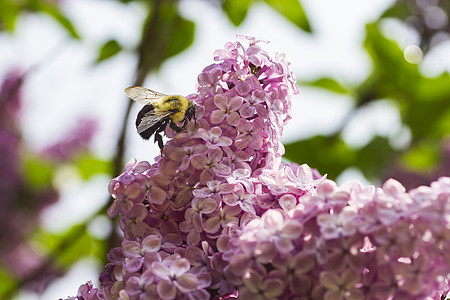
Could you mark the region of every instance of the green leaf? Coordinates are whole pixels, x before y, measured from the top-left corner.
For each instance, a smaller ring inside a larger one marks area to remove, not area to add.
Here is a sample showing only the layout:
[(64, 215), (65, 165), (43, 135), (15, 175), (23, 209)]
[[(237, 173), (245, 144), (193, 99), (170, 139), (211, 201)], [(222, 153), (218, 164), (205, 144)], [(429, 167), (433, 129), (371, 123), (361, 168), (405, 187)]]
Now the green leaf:
[(307, 32), (311, 33), (312, 31), (310, 24), (299, 0), (264, 0), (265, 2), (285, 17), (297, 26), (303, 30)]
[(383, 80), (391, 80), (395, 84), (404, 88), (410, 89), (412, 84), (411, 80), (415, 79), (413, 75), (418, 76), (419, 74), (417, 65), (408, 63), (404, 58), (403, 50), (399, 47), (397, 43), (385, 37), (380, 31), (376, 23), (366, 24), (366, 38), (364, 44), (365, 47), (372, 59), (376, 69), (382, 72)]
[(389, 142), (387, 138), (379, 136), (375, 136), (371, 141), (357, 152), (354, 162), (354, 165), (360, 169), (366, 178), (373, 179), (379, 178), (381, 172), (385, 170), (387, 166), (390, 162), (395, 153)]
[(120, 52), (122, 49), (121, 45), (116, 41), (116, 40), (112, 39), (103, 44), (100, 49), (99, 52), (96, 62), (98, 63), (112, 57)]
[(301, 164), (306, 163), (312, 168), (315, 168), (322, 174), (328, 173), (328, 178), (335, 179), (343, 170), (352, 165), (355, 155), (354, 151), (347, 146), (340, 138), (334, 137), (316, 136), (306, 140), (299, 141), (285, 145), (285, 153), (284, 157), (291, 161)]
[[(417, 87), (416, 92), (416, 97), (418, 101), (425, 102), (440, 102), (450, 99), (450, 74), (444, 73), (439, 76), (434, 78), (422, 77)], [(444, 101), (449, 105), (450, 105), (450, 101)]]
[(37, 245), (39, 245), (42, 251), (51, 257), (56, 259), (56, 264), (62, 268), (67, 269), (81, 258), (93, 255), (97, 255), (98, 252), (104, 251), (104, 243), (95, 239), (91, 236), (89, 234), (87, 230), (86, 224), (79, 224), (73, 226), (63, 233), (58, 234), (50, 233), (46, 231), (40, 230), (35, 233), (33, 237), (33, 242)]
[(438, 154), (440, 150), (438, 142), (426, 141), (421, 142), (421, 143), (405, 152), (401, 158), (401, 162), (403, 166), (410, 170), (421, 172), (425, 172), (430, 171), (434, 168), (438, 160)]
[(170, 39), (164, 59), (174, 56), (180, 53), (186, 49), (192, 44), (194, 40), (195, 30), (195, 23), (189, 20), (179, 17), (177, 21), (176, 25), (172, 34), (172, 38)]
[(52, 163), (43, 159), (40, 157), (29, 154), (24, 156), (22, 161), (24, 174), (28, 184), (38, 188), (43, 188), (48, 186), (52, 179), (55, 169), (55, 165)]
[(19, 14), (21, 8), (16, 1), (0, 1), (0, 31), (1, 31), (5, 30), (9, 32), (13, 32), (15, 27), (16, 21)]
[(335, 80), (330, 78), (324, 77), (325, 78), (321, 78), (314, 81), (306, 81), (300, 82), (297, 84), (302, 85), (302, 84), (311, 86), (325, 89), (333, 92), (342, 94), (346, 94), (351, 93), (349, 89), (343, 86)]
[(104, 160), (99, 158), (92, 155), (87, 154), (82, 156), (75, 162), (78, 170), (82, 178), (86, 180), (95, 175), (100, 174), (109, 174), (112, 172), (113, 166), (112, 162), (108, 160)]
[(160, 67), (164, 60), (179, 53), (189, 47), (193, 42), (195, 30), (195, 25), (193, 22), (183, 18), (179, 15), (175, 1), (166, 0), (161, 2), (158, 11), (153, 11), (148, 17), (144, 25), (143, 34), (138, 50), (140, 60), (138, 64), (140, 71), (143, 75)]
[(6, 269), (0, 268), (0, 282), (3, 284), (0, 284), (0, 299), (10, 299), (8, 296), (7, 298), (5, 294), (18, 284), (14, 281), (13, 278), (12, 274), (9, 274)]
[(407, 18), (407, 17), (411, 15), (411, 13), (409, 10), (406, 2), (396, 2), (395, 4), (390, 7), (381, 15), (379, 19), (392, 17), (390, 18), (397, 18), (403, 20)]
[(403, 52), (395, 42), (385, 37), (380, 31), (377, 24), (366, 24), (366, 37), (364, 45), (373, 62), (373, 70), (365, 82), (355, 89), (358, 105), (360, 106), (374, 100), (385, 98), (395, 99), (395, 101), (407, 103), (415, 95), (416, 91), (417, 83), (421, 76), (417, 66), (409, 63), (405, 60)]
[(73, 25), (69, 18), (67, 18), (58, 6), (54, 2), (46, 1), (41, 1), (31, 0), (29, 4), (33, 8), (38, 11), (46, 13), (54, 19), (69, 33), (72, 38), (77, 39), (81, 39), (77, 31)]
[(222, 4), (222, 8), (231, 22), (236, 26), (240, 25), (242, 23), (246, 16), (249, 8), (252, 2), (252, 0), (225, 0)]

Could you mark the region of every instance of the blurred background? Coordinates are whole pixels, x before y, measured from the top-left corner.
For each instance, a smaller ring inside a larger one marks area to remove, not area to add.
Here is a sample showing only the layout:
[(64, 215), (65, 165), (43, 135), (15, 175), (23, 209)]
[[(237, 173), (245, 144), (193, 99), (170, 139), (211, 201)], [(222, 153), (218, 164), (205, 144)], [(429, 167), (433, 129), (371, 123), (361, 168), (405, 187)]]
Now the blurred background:
[(236, 39), (236, 34), (250, 35), (271, 42), (262, 45), (269, 54), (284, 53), (297, 77), (300, 93), (292, 98), (292, 119), (284, 131), (285, 159), (299, 164), (306, 163), (339, 183), (351, 180), (378, 185), (392, 176), (410, 189), (450, 174), (450, 0), (347, 0), (343, 1), (325, 0), (154, 0), (150, 1), (78, 0), (0, 0), (0, 299), (56, 299), (76, 294), (79, 285), (89, 280), (96, 281), (105, 264), (107, 251), (118, 244), (115, 221), (107, 219), (105, 214), (110, 202), (107, 190), (108, 181), (120, 173), (125, 163), (132, 158), (153, 162), (159, 151), (157, 145), (142, 140), (135, 132), (134, 119), (140, 107), (132, 105), (122, 90), (129, 85), (142, 85), (162, 93), (187, 95), (195, 92), (197, 75), (213, 61), (213, 51)]

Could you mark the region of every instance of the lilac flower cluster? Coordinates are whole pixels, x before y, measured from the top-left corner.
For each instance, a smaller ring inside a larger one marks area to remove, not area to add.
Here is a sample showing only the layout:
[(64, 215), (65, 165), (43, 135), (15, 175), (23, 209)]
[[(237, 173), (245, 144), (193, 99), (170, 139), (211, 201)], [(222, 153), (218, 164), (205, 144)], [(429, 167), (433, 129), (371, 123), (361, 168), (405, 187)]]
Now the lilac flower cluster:
[(262, 41), (247, 37), (250, 46), (244, 48), (240, 42), (226, 44), (224, 49), (215, 52), (216, 63), (205, 68), (198, 78), (199, 87), (196, 94), (188, 96), (197, 106), (196, 122), (191, 121), (186, 131), (176, 133), (167, 128), (166, 135), (170, 138), (155, 163), (130, 161), (122, 174), (110, 182), (109, 191), (115, 200), (107, 213), (111, 218), (120, 215), (120, 226), (124, 233), (123, 245), (110, 251), (108, 265), (100, 277), (101, 290), (85, 286), (79, 299), (156, 299), (314, 299), (423, 299), (429, 296), (436, 300), (446, 290), (450, 267), (450, 178), (442, 178), (428, 187), (421, 187), (408, 193), (398, 182), (389, 179), (381, 188), (363, 187), (353, 182), (339, 187), (332, 181), (318, 175), (306, 165), (287, 164), (281, 161), (284, 150), (280, 140), (283, 127), (290, 118), (290, 95), (297, 92), (295, 79), (282, 54), (273, 59), (259, 47)]
[[(85, 121), (83, 127), (79, 127), (70, 133), (72, 142), (60, 142), (49, 148), (46, 153), (33, 153), (22, 138), (22, 133), (19, 125), (22, 108), (22, 90), (27, 74), (15, 69), (6, 74), (0, 89), (0, 224), (0, 265), (14, 277), (18, 279), (28, 278), (45, 263), (45, 257), (28, 243), (29, 236), (39, 222), (40, 214), (44, 208), (58, 200), (59, 195), (50, 182), (45, 182), (38, 186), (31, 184), (28, 175), (24, 169), (24, 157), (35, 157), (36, 160), (50, 162), (68, 160), (74, 157), (56, 157), (56, 150), (65, 150), (74, 154), (79, 151), (86, 149), (94, 131), (87, 129), (95, 127), (92, 121)], [(41, 293), (53, 279), (59, 276), (64, 272), (52, 267), (40, 271), (38, 276), (33, 280), (29, 280), (25, 288)]]
[[(24, 149), (19, 122), (22, 105), (22, 88), (25, 75), (21, 71), (14, 69), (5, 75), (0, 91), (0, 214), (0, 265), (17, 278), (24, 278), (37, 268), (43, 259), (42, 255), (37, 253), (26, 241), (26, 237), (39, 220), (39, 213), (44, 207), (57, 200), (58, 196), (57, 192), (49, 186), (38, 190), (34, 190), (28, 186), (22, 168), (21, 155)], [(42, 291), (46, 287), (50, 280), (57, 275), (59, 271), (47, 269), (43, 271), (35, 281), (27, 285), (26, 288), (37, 291)]]

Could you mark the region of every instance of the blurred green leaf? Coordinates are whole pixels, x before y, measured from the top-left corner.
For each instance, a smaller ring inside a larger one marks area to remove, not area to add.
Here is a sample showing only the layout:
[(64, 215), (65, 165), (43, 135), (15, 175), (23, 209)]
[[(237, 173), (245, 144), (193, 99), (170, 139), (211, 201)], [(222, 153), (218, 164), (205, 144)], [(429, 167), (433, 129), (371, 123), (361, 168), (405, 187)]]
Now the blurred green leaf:
[(110, 160), (104, 160), (89, 154), (81, 156), (75, 163), (78, 170), (80, 174), (83, 179), (88, 179), (94, 175), (100, 174), (110, 174), (112, 171), (113, 165)]
[(405, 2), (396, 2), (390, 7), (381, 15), (379, 19), (388, 18), (394, 18), (403, 19), (407, 18), (410, 14), (408, 7)]
[(15, 27), (15, 24), (21, 8), (17, 2), (13, 1), (0, 1), (0, 31), (1, 31), (5, 30), (12, 33)]
[(30, 0), (24, 1), (4, 0), (0, 0), (0, 30), (6, 30), (10, 32), (14, 31), (16, 20), (21, 13), (40, 12), (46, 13), (54, 19), (75, 39), (79, 39), (80, 37), (77, 31), (70, 20), (62, 11), (59, 7), (57, 1), (43, 0)]
[(351, 93), (349, 89), (343, 86), (335, 80), (331, 78), (324, 77), (313, 81), (304, 81), (297, 83), (300, 85), (307, 85), (311, 86), (325, 89), (333, 92), (342, 94), (346, 94)]
[(222, 8), (231, 22), (236, 26), (240, 25), (244, 20), (246, 16), (250, 6), (253, 1), (254, 0), (225, 0), (222, 4)]
[(339, 138), (334, 137), (316, 136), (309, 139), (295, 142), (285, 145), (285, 153), (284, 157), (291, 161), (301, 164), (306, 163), (312, 168), (315, 168), (322, 174), (328, 173), (328, 178), (334, 179), (354, 161), (355, 155), (354, 151), (347, 146), (346, 143)]
[(391, 146), (387, 138), (379, 136), (375, 136), (369, 143), (362, 148), (357, 151), (356, 154), (355, 160), (353, 164), (360, 169), (366, 178), (373, 179), (378, 178), (379, 174), (386, 168), (395, 152)]
[(104, 247), (103, 242), (97, 240), (88, 234), (86, 224), (79, 224), (73, 226), (66, 231), (60, 234), (55, 234), (40, 230), (34, 236), (34, 242), (38, 245), (40, 245), (41, 251), (46, 252), (55, 260), (55, 264), (60, 267), (66, 269), (82, 258), (93, 255), (97, 257), (100, 252), (102, 252), (104, 256)]
[(366, 39), (364, 43), (366, 49), (373, 60), (374, 68), (379, 72), (381, 72), (382, 79), (386, 84), (391, 83), (391, 93), (392, 89), (397, 90), (400, 92), (408, 92), (416, 78), (419, 74), (417, 65), (408, 63), (404, 58), (404, 54), (402, 50), (395, 42), (385, 37), (380, 31), (377, 24), (366, 24)]
[(429, 78), (422, 76), (410, 87), (409, 102), (402, 105), (402, 113), (404, 122), (409, 126), (414, 137), (419, 138), (431, 137), (437, 139), (441, 138), (450, 132), (449, 115), (450, 117), (450, 77), (447, 72), (435, 78)]
[(301, 4), (299, 0), (263, 0), (265, 2), (297, 26), (303, 30), (307, 32), (311, 33), (312, 31), (310, 24)]
[[(80, 238), (76, 237), (76, 231), (79, 230), (76, 226), (68, 233), (70, 242), (62, 244), (66, 247), (65, 248), (58, 257), (57, 264), (67, 268), (74, 264), (82, 258), (90, 256), (97, 256), (96, 254), (99, 250), (99, 246), (102, 242), (97, 241), (86, 232)], [(64, 238), (68, 238), (65, 235)]]
[(52, 179), (54, 174), (55, 168), (54, 164), (46, 160), (41, 157), (30, 154), (23, 156), (22, 160), (24, 175), (26, 179), (28, 184), (30, 184), (35, 187), (39, 188), (43, 188), (48, 186)]
[(65, 15), (58, 6), (57, 3), (58, 2), (30, 0), (30, 6), (36, 10), (46, 13), (52, 17), (69, 33), (72, 38), (77, 39), (81, 39), (77, 31), (70, 20)]
[(120, 52), (122, 49), (121, 45), (116, 41), (116, 40), (112, 39), (104, 43), (101, 47), (97, 58), (96, 61), (98, 63), (112, 57)]
[(154, 9), (149, 15), (144, 25), (143, 34), (138, 50), (140, 60), (139, 63), (139, 68), (143, 73), (147, 73), (152, 70), (156, 70), (162, 64), (164, 60), (183, 51), (191, 45), (194, 39), (195, 25), (193, 22), (183, 18), (178, 13), (176, 3), (172, 0), (166, 0), (159, 2), (159, 10)]
[(164, 59), (174, 56), (180, 53), (186, 49), (192, 44), (194, 40), (195, 30), (195, 23), (189, 20), (184, 19), (180, 17), (181, 18), (177, 18), (177, 26), (175, 26), (173, 31), (172, 38), (169, 43), (167, 49)]
[[(415, 139), (421, 139), (429, 136), (436, 137), (440, 137), (444, 134), (449, 133), (442, 126), (446, 124), (448, 120), (443, 120), (443, 118), (448, 116), (449, 112), (448, 98), (445, 102), (444, 98), (443, 101), (436, 102), (423, 102), (411, 101), (411, 105), (406, 106), (403, 113), (404, 121), (409, 127)], [(445, 132), (441, 132), (443, 128)]]
[(8, 298), (4, 298), (5, 293), (10, 290), (13, 287), (17, 284), (16, 283), (13, 279), (13, 278), (12, 274), (8, 273), (5, 269), (1, 268), (0, 269), (0, 283), (1, 281), (0, 288), (0, 299), (6, 299)]
[(438, 155), (440, 148), (441, 144), (431, 141), (424, 141), (413, 147), (407, 150), (401, 158), (401, 162), (404, 167), (409, 170), (423, 172), (430, 171), (435, 167), (438, 160)]

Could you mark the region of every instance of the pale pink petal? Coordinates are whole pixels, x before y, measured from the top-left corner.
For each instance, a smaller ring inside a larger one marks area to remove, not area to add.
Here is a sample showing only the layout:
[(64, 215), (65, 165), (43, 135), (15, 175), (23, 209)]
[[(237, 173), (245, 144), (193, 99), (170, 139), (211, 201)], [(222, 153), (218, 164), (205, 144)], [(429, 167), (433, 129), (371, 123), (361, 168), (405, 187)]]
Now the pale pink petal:
[(214, 170), (212, 168), (208, 168), (203, 170), (200, 175), (200, 183), (204, 184), (209, 181), (214, 177)]
[(143, 259), (141, 258), (131, 258), (126, 264), (126, 269), (129, 273), (133, 273), (139, 271), (141, 268), (143, 264)]
[(335, 273), (331, 272), (323, 271), (320, 275), (319, 279), (321, 284), (328, 289), (333, 290), (339, 290), (340, 278)]
[(214, 104), (223, 111), (227, 110), (227, 106), (228, 102), (226, 96), (222, 95), (224, 94), (219, 94), (214, 96)]
[(284, 282), (279, 279), (275, 278), (270, 278), (264, 281), (264, 295), (265, 297), (270, 299), (274, 299), (282, 294), (285, 288), (285, 286)]
[(169, 279), (171, 274), (170, 269), (163, 264), (163, 263), (158, 262), (154, 262), (151, 264), (151, 268), (154, 274), (159, 277), (159, 278), (168, 280)]
[(208, 156), (211, 162), (218, 162), (222, 160), (223, 156), (222, 150), (218, 149), (212, 149), (208, 154)]
[(230, 195), (225, 195), (222, 199), (225, 203), (231, 206), (234, 206), (238, 204), (238, 201), (236, 196), (232, 194), (228, 194)]
[(347, 289), (349, 289), (355, 285), (359, 280), (359, 275), (357, 272), (350, 269), (348, 269), (344, 271), (342, 275), (342, 280), (345, 285)]
[(275, 245), (279, 252), (280, 252), (283, 254), (287, 254), (293, 250), (294, 248), (294, 246), (291, 239), (286, 238), (279, 238), (274, 241)]
[(141, 248), (140, 244), (134, 241), (126, 241), (122, 242), (122, 250), (125, 257), (132, 258), (130, 257), (140, 256)]
[(180, 276), (176, 278), (175, 284), (180, 291), (184, 293), (188, 293), (196, 289), (197, 289), (198, 284), (198, 280), (196, 276), (192, 274), (185, 274)]
[(186, 156), (187, 151), (180, 147), (165, 147), (165, 153), (170, 159), (175, 161), (179, 161), (185, 156)]
[(284, 223), (284, 219), (282, 214), (277, 210), (268, 210), (261, 218), (264, 225), (267, 229), (275, 231), (282, 227)]
[(157, 290), (158, 294), (161, 298), (162, 299), (166, 300), (167, 299), (175, 299), (177, 291), (176, 287), (169, 281), (168, 280), (164, 280), (160, 282), (159, 282), (157, 286)]
[(194, 168), (200, 170), (205, 168), (205, 167), (209, 161), (207, 157), (203, 155), (196, 155), (191, 158), (191, 163)]
[(153, 186), (149, 191), (147, 199), (151, 203), (159, 205), (163, 204), (166, 198), (166, 191), (156, 186)]
[(254, 272), (248, 272), (244, 274), (243, 281), (246, 287), (250, 290), (255, 293), (259, 292), (262, 286), (262, 279), (260, 275)]
[(244, 81), (241, 81), (236, 84), (235, 88), (238, 94), (244, 96), (250, 92), (250, 87), (248, 83)]
[(235, 111), (239, 109), (241, 106), (243, 102), (243, 98), (241, 97), (234, 97), (229, 101), (229, 105), (228, 106), (229, 110)]
[(180, 258), (182, 259), (178, 259), (172, 264), (171, 269), (174, 275), (179, 276), (185, 273), (190, 269), (190, 265), (188, 260), (184, 258)]
[(212, 212), (217, 208), (217, 204), (215, 200), (211, 198), (207, 198), (201, 201), (202, 209), (202, 213), (203, 213), (207, 214)]
[(280, 205), (283, 209), (284, 211), (288, 211), (294, 208), (297, 204), (297, 200), (293, 195), (289, 194), (286, 194), (281, 197), (280, 198), (278, 201)]
[(282, 230), (281, 231), (283, 237), (286, 237), (292, 239), (292, 240), (298, 238), (303, 231), (303, 225), (297, 221), (295, 220), (287, 220), (284, 225)]
[(365, 297), (363, 291), (360, 290), (362, 289), (355, 289), (357, 288), (347, 291), (345, 298), (347, 300), (361, 300), (365, 299)]
[(337, 290), (332, 290), (334, 291), (327, 291), (324, 296), (324, 300), (339, 300), (343, 299), (343, 293), (341, 291)]
[(215, 138), (217, 138), (221, 136), (222, 134), (222, 129), (220, 127), (216, 126), (212, 127), (209, 131), (209, 133), (210, 137)]
[(405, 188), (401, 183), (396, 180), (391, 178), (392, 179), (388, 179), (382, 186), (383, 191), (388, 195), (390, 195), (394, 197), (400, 194), (401, 194), (405, 193), (406, 189)]
[(160, 250), (161, 246), (161, 239), (159, 236), (155, 235), (148, 235), (142, 242), (142, 247), (145, 252), (153, 251), (155, 252)]
[(251, 140), (250, 142), (253, 149), (257, 150), (261, 148), (263, 143), (263, 139), (260, 135), (256, 134), (254, 134), (253, 136), (252, 134)]
[(240, 115), (236, 112), (231, 112), (231, 113), (227, 115), (227, 120), (228, 124), (232, 125), (233, 126), (237, 126), (240, 120)]
[(212, 217), (207, 219), (203, 224), (204, 228), (206, 232), (213, 233), (218, 231), (220, 227), (220, 220), (219, 216), (214, 216)]
[(220, 123), (225, 119), (226, 115), (225, 111), (223, 110), (216, 110), (212, 112), (210, 117), (211, 123), (215, 124), (219, 124)]
[(239, 112), (243, 118), (248, 118), (254, 115), (255, 111), (255, 108), (249, 104), (248, 103), (244, 103), (239, 110)]

